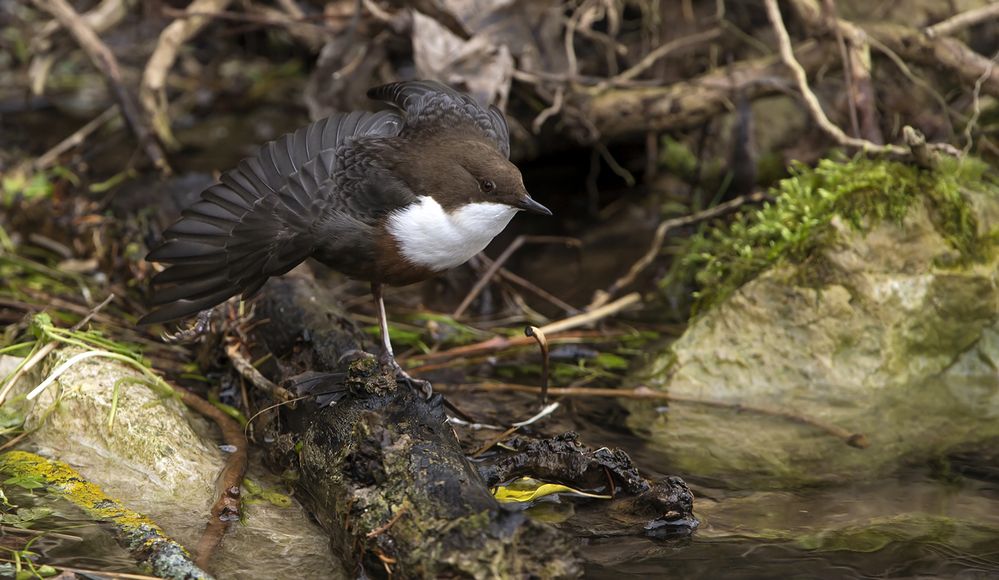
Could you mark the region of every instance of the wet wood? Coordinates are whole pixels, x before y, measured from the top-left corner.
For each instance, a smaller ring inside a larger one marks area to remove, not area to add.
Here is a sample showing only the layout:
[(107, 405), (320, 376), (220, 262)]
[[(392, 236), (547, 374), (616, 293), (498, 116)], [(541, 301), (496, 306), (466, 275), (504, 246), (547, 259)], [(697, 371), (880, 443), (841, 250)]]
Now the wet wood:
[(275, 355), (268, 369), (278, 373), (271, 380), (319, 395), (318, 401), (301, 401), (292, 409), (284, 409), (273, 458), (297, 473), (300, 496), (330, 535), (333, 549), (347, 567), (347, 574), (391, 575), (398, 578), (447, 577), (573, 577), (581, 573), (571, 538), (559, 530), (527, 519), (522, 512), (509, 510), (497, 503), (477, 470), (467, 461), (447, 420), (439, 395), (426, 400), (419, 391), (385, 373), (375, 359), (358, 354), (363, 342), (357, 328), (337, 310), (335, 297), (306, 278), (270, 280), (256, 306), (258, 318), (270, 320), (250, 331), (249, 339)]

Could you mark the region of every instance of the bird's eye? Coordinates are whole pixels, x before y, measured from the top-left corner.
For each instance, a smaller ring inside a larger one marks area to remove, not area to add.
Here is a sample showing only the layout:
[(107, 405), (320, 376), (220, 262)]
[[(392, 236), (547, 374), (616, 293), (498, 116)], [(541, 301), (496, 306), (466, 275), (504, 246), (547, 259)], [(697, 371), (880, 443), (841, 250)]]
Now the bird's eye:
[(480, 190), (485, 193), (491, 193), (496, 190), (496, 185), (492, 180), (484, 179), (479, 181)]

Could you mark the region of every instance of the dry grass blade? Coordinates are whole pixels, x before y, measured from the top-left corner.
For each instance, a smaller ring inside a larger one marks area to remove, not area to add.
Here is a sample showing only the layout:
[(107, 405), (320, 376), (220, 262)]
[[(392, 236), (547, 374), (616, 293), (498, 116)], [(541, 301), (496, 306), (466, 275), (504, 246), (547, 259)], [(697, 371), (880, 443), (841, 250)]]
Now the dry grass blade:
[[(33, 355), (10, 376), (6, 380), (3, 388), (0, 392), (0, 405), (2, 405), (10, 391), (21, 377), (57, 348), (59, 342), (53, 340), (42, 347)], [(109, 303), (115, 296), (112, 292), (100, 303), (92, 309), (79, 321), (70, 328), (71, 332), (79, 330), (93, 319), (95, 315)]]

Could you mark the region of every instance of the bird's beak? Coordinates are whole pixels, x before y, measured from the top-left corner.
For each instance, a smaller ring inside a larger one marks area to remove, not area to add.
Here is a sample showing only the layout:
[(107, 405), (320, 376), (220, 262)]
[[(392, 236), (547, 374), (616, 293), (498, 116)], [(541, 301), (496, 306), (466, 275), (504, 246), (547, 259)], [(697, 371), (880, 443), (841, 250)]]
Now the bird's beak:
[(553, 213), (547, 208), (533, 199), (529, 195), (525, 195), (519, 199), (515, 205), (519, 209), (524, 210), (529, 212), (549, 216)]

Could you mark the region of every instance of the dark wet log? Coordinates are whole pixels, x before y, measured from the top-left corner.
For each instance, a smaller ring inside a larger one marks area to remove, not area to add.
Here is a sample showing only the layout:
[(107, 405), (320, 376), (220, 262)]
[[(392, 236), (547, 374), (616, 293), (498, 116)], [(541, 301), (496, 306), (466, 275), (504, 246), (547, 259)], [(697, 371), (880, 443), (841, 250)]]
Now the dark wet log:
[(512, 453), (482, 467), (480, 471), (489, 485), (497, 485), (518, 476), (528, 476), (540, 479), (566, 482), (580, 487), (589, 488), (608, 483), (612, 489), (622, 488), (626, 494), (639, 495), (649, 490), (651, 484), (643, 478), (626, 453), (619, 449), (600, 448), (595, 450), (579, 443), (577, 433), (569, 432), (549, 439), (537, 440), (515, 436), (505, 442), (505, 446), (512, 449)]
[(360, 357), (347, 364), (340, 359), (362, 345), (358, 330), (340, 312), (332, 295), (306, 279), (288, 277), (270, 281), (256, 305), (258, 319), (270, 320), (251, 331), (249, 338), (275, 355), (271, 379), (311, 389), (336, 403), (322, 406), (309, 399), (282, 411), (282, 429), (273, 456), (299, 473), (298, 487), (303, 499), (330, 535), (333, 549), (353, 574), (364, 572), (382, 577), (387, 572), (398, 578), (451, 577), (576, 577), (580, 571), (571, 536), (526, 518), (523, 513), (507, 510), (494, 500), (481, 476), (466, 459), (446, 419), (439, 396), (426, 400), (414, 389), (383, 373), (373, 358)]

